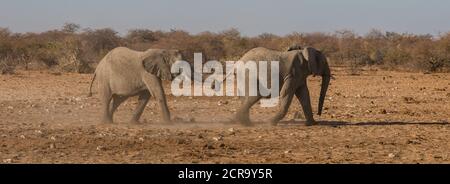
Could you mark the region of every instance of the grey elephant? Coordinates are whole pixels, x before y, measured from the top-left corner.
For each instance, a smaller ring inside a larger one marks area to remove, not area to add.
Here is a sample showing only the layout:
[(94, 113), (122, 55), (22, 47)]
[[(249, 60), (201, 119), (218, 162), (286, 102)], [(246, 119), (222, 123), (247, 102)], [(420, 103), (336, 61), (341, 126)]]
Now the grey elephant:
[[(274, 117), (269, 121), (275, 126), (286, 114), (290, 105), (294, 95), (299, 101), (302, 107), (306, 120), (306, 125), (311, 125), (315, 124), (311, 105), (309, 92), (306, 79), (310, 75), (317, 75), (322, 76), (322, 80), (318, 108), (318, 115), (321, 115), (326, 94), (329, 85), (331, 74), (326, 56), (321, 52), (311, 47), (303, 48), (299, 46), (290, 48), (285, 52), (272, 50), (262, 47), (254, 48), (243, 55), (240, 60), (244, 62), (254, 61), (258, 64), (261, 61), (279, 61), (279, 71), (280, 79), (279, 83), (280, 89), (280, 109)], [(263, 97), (259, 95), (251, 96), (246, 92), (242, 100), (242, 104), (236, 113), (236, 120), (246, 125), (250, 125), (249, 111), (251, 107)], [(248, 73), (247, 73), (244, 80), (248, 82)]]
[(118, 106), (128, 98), (132, 96), (139, 96), (137, 107), (132, 117), (131, 122), (138, 122), (150, 97), (154, 96), (160, 105), (162, 112), (163, 122), (170, 122), (170, 113), (167, 104), (164, 91), (161, 80), (172, 80), (173, 76), (170, 71), (171, 64), (178, 60), (182, 60), (180, 52), (176, 50), (156, 49), (150, 49), (143, 52), (133, 50), (123, 47), (119, 47), (112, 50), (101, 60), (96, 69), (90, 85), (89, 97), (92, 95), (92, 84), (97, 76), (98, 83), (98, 88), (103, 112), (102, 121), (106, 123), (113, 123), (113, 115)]

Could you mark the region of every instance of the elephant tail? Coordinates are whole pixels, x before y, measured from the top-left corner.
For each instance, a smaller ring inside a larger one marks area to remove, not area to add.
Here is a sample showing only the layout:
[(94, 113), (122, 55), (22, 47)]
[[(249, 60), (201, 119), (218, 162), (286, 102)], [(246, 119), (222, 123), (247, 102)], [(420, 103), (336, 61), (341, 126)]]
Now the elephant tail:
[(92, 95), (92, 86), (94, 81), (96, 77), (96, 73), (94, 73), (94, 75), (90, 83), (89, 91), (88, 96), (89, 97), (93, 96)]

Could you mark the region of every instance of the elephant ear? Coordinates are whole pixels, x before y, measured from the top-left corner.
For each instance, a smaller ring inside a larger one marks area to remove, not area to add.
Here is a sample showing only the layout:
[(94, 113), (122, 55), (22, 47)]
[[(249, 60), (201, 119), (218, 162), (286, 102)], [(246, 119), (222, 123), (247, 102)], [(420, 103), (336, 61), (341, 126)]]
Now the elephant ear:
[(315, 49), (311, 47), (307, 47), (302, 50), (302, 53), (306, 60), (307, 60), (309, 69), (313, 75), (320, 75), (320, 66), (319, 68), (320, 63), (319, 62), (321, 61), (319, 57), (320, 57), (321, 53)]
[(301, 51), (297, 51), (299, 52), (290, 53), (288, 56), (287, 62), (283, 65), (280, 66), (284, 67), (284, 69), (279, 71), (283, 72), (284, 71), (287, 73), (282, 73), (282, 74), (285, 78), (292, 74), (295, 74), (300, 71), (295, 71), (298, 65), (303, 65), (301, 64), (305, 62), (304, 56), (303, 58)]
[(163, 80), (172, 80), (172, 76), (170, 70), (170, 68), (169, 64), (165, 61), (165, 57), (162, 55), (158, 54), (152, 54), (144, 59), (143, 61), (143, 65), (146, 71), (158, 77)]

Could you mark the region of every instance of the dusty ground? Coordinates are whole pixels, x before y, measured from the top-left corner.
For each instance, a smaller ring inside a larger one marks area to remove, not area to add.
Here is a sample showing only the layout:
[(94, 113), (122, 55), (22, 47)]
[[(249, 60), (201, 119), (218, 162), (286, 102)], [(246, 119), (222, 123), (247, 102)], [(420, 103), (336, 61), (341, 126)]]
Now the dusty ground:
[[(262, 108), (257, 105), (252, 109), (252, 119), (256, 122), (254, 127), (245, 127), (228, 121), (240, 103), (232, 97), (174, 97), (169, 95), (168, 101), (172, 114), (179, 122), (172, 125), (159, 124), (160, 111), (155, 101), (150, 101), (144, 113), (140, 124), (129, 124), (128, 120), (136, 103), (136, 99), (132, 99), (121, 106), (116, 114), (114, 124), (103, 124), (99, 122), (100, 106), (97, 94), (90, 98), (86, 96), (91, 75), (69, 74), (53, 74), (46, 72), (31, 72), (19, 71), (17, 75), (0, 75), (0, 162), (7, 163), (450, 163), (450, 77), (449, 73), (439, 74), (407, 73), (367, 70), (358, 76), (350, 75), (344, 69), (334, 68), (335, 78), (332, 82), (325, 104), (325, 110), (323, 116), (315, 118), (321, 122), (317, 126), (307, 127), (302, 120), (292, 121), (295, 112), (300, 109), (299, 103), (294, 101), (287, 116), (279, 126), (273, 127), (263, 121), (274, 114), (277, 108)], [(319, 78), (310, 78), (310, 87), (314, 109), (316, 109), (318, 96)]]

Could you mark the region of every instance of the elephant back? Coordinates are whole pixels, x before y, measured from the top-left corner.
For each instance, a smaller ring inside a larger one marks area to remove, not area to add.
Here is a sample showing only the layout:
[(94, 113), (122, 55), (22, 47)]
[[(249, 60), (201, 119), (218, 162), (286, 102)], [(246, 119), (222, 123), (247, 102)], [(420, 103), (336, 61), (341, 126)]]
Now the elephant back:
[(248, 61), (253, 61), (257, 62), (262, 61), (280, 61), (281, 59), (281, 52), (269, 49), (262, 47), (258, 47), (250, 50), (241, 57), (239, 61), (247, 62)]
[(119, 47), (112, 50), (106, 55), (97, 68), (98, 73), (103, 73), (106, 75), (108, 75), (120, 77), (137, 78), (139, 74), (143, 69), (141, 66), (140, 57), (142, 54), (142, 52), (132, 50), (125, 47)]

